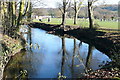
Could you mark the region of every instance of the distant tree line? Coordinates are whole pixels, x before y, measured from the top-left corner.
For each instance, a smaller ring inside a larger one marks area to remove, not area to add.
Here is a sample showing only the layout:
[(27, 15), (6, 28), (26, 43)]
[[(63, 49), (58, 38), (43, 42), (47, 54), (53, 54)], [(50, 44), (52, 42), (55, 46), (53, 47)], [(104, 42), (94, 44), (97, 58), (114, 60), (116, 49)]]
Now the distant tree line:
[[(99, 0), (87, 0), (88, 4), (87, 2), (87, 5), (83, 5), (83, 1), (85, 0), (61, 0), (61, 3), (58, 3), (58, 8), (38, 8), (33, 10), (34, 15), (43, 16), (49, 15), (50, 16), (57, 18), (62, 18), (61, 26), (62, 24), (63, 26), (64, 27), (66, 19), (67, 18), (73, 18), (73, 24), (77, 24), (77, 19), (80, 18), (88, 18), (89, 20), (89, 27), (92, 28), (93, 28), (94, 24), (94, 19), (100, 19), (102, 21), (107, 21), (105, 20), (110, 19), (112, 20), (117, 19), (117, 11), (113, 11), (112, 12), (113, 8), (112, 9), (110, 5), (109, 7), (111, 8), (106, 7), (106, 5), (105, 5), (94, 6), (94, 3)], [(112, 6), (113, 7), (113, 4)]]
[[(116, 18), (117, 20), (118, 14), (116, 6), (118, 5), (108, 5), (104, 6), (100, 5), (95, 8), (93, 14), (94, 12), (94, 17), (95, 19), (99, 19), (104, 18), (105, 15), (106, 17), (106, 19), (112, 19), (113, 16), (115, 20)], [(45, 15), (50, 16), (58, 18), (61, 18), (61, 13), (58, 8), (34, 8), (33, 11), (34, 15), (43, 16), (47, 16)], [(76, 17), (81, 18), (88, 18), (88, 11), (86, 10), (88, 10), (87, 6), (81, 6), (81, 8), (79, 12), (78, 11), (78, 16)], [(70, 6), (69, 11), (66, 16), (68, 18), (74, 18), (74, 11), (72, 7), (71, 8)], [(109, 8), (109, 9), (105, 7), (111, 7), (113, 8)]]

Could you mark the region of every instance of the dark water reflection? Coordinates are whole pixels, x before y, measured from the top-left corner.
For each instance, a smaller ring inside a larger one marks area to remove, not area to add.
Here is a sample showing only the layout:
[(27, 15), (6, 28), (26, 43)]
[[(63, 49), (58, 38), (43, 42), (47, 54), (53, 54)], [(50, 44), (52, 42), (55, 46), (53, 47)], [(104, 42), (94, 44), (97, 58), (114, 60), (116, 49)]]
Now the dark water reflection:
[[(31, 30), (29, 27), (29, 29), (31, 33), (29, 34), (24, 34), (24, 36), (28, 42), (29, 46), (28, 46), (26, 47), (27, 51), (26, 52), (24, 51), (18, 54), (12, 58), (10, 62), (6, 68), (4, 72), (4, 77), (9, 78), (14, 78), (19, 75), (21, 70), (27, 70), (28, 72), (28, 77), (31, 78), (57, 78), (58, 76), (59, 75), (57, 74), (66, 76), (68, 78), (77, 78), (82, 76), (82, 73), (85, 73), (88, 69), (92, 69), (95, 70), (100, 68), (99, 66), (104, 64), (108, 61), (110, 61), (110, 59), (104, 54), (98, 50), (92, 45), (89, 45), (76, 39), (72, 39), (68, 38), (55, 36), (56, 35), (47, 34), (46, 31), (40, 29), (36, 29), (32, 28)], [(32, 47), (30, 47), (31, 44)], [(40, 45), (40, 50), (39, 48)]]

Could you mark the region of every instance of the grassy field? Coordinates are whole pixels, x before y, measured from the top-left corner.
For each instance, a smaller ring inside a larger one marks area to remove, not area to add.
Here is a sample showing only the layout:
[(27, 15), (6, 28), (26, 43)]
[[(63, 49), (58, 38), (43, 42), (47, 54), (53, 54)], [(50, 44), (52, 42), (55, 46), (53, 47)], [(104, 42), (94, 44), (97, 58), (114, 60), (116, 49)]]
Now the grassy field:
[[(103, 21), (95, 20), (95, 24), (97, 24), (102, 28), (114, 29), (118, 29), (118, 22), (112, 21)], [(42, 19), (43, 24), (44, 23), (51, 24), (60, 24), (61, 22), (61, 18), (51, 18), (51, 21), (49, 22), (48, 23), (47, 19)], [(88, 20), (84, 19), (78, 19), (77, 24), (75, 25), (79, 26), (84, 27), (88, 27), (89, 25), (89, 24)], [(74, 25), (73, 23), (73, 19), (66, 19), (66, 25)], [(40, 21), (36, 19), (37, 20), (33, 20), (33, 22), (40, 22)]]

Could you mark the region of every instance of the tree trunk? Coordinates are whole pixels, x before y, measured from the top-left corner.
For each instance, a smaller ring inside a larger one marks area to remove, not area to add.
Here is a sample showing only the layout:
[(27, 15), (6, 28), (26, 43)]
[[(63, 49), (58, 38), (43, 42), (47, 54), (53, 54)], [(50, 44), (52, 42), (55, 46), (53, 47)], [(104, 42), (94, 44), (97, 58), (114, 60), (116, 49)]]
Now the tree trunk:
[(16, 2), (14, 1), (12, 1), (12, 7), (11, 5), (12, 11), (12, 27), (15, 27), (16, 23)]
[(0, 16), (1, 14), (0, 19), (0, 27), (2, 27), (2, 2), (0, 0)]
[(2, 18), (2, 13), (1, 15), (2, 5), (1, 7), (2, 3), (0, 0), (0, 16), (1, 14), (0, 19), (1, 22)]
[(75, 12), (74, 17), (74, 25), (78, 24), (77, 23), (77, 18), (78, 14), (76, 10)]
[(64, 0), (63, 3), (63, 10), (62, 17), (62, 21), (61, 26), (62, 24), (65, 29), (65, 24), (66, 12), (66, 8), (67, 4), (66, 6), (66, 0)]
[(12, 34), (10, 35), (15, 35), (16, 33), (15, 34), (16, 26), (16, 2), (13, 0), (11, 3), (11, 22), (12, 20), (11, 25), (11, 30)]
[(25, 0), (21, 0), (20, 5), (19, 11), (19, 15), (17, 21), (17, 27), (19, 28), (20, 23), (23, 17), (24, 8), (25, 4)]
[(77, 24), (77, 3), (78, 2), (74, 1), (74, 12), (75, 10), (74, 15), (74, 24)]
[(65, 25), (65, 13), (63, 13), (62, 16), (62, 25)]
[(8, 20), (8, 13), (7, 15), (8, 11), (8, 3), (7, 2), (3, 2), (3, 7), (2, 5), (3, 11), (2, 15), (3, 13), (2, 20), (3, 18), (2, 22), (3, 28), (4, 26), (3, 34), (8, 34), (8, 30), (7, 32), (8, 28), (7, 30)]
[[(28, 9), (30, 12), (29, 15), (29, 19), (31, 16), (31, 11), (32, 11), (30, 7), (29, 8), (29, 9), (25, 6), (25, 2), (27, 0), (21, 0), (20, 2), (19, 9), (18, 18), (16, 18), (17, 6), (16, 2), (15, 1), (15, 0), (8, 2), (2, 2), (1, 0), (0, 5), (0, 13), (1, 17), (0, 15), (1, 21), (1, 23), (3, 27), (3, 32), (4, 34), (11, 35), (12, 32), (12, 35), (15, 35), (13, 34), (19, 30), (19, 26), (22, 20), (24, 12), (25, 13), (27, 13)], [(26, 9), (27, 11), (25, 11), (25, 7), (26, 7)], [(29, 0), (29, 4), (30, 2), (30, 0)]]
[(89, 2), (88, 0), (88, 11), (89, 23), (89, 28), (93, 28), (94, 27), (93, 14), (92, 2)]
[(4, 6), (2, 1), (0, 1), (1, 2), (0, 7), (1, 7), (0, 12), (0, 25), (1, 25), (3, 29), (2, 30), (3, 35), (4, 33), (5, 28), (4, 27), (6, 26), (3, 26), (4, 22)]
[(7, 9), (8, 13), (8, 17), (7, 24), (8, 22), (7, 26), (8, 30), (8, 35), (10, 36), (14, 34), (12, 34), (13, 30), (13, 23), (12, 25), (13, 19), (12, 21), (13, 16), (12, 3), (13, 2), (8, 2), (8, 11)]
[(31, 18), (32, 10), (32, 4), (29, 0), (28, 6), (30, 7), (28, 7), (27, 18), (28, 18), (27, 21), (30, 22), (31, 22)]
[[(2, 2), (0, 0), (0, 33), (3, 34), (3, 30), (2, 21)], [(2, 34), (0, 37), (1, 38), (2, 38)], [(0, 50), (1, 50), (1, 49), (0, 48)], [(0, 79), (1, 79), (1, 78), (0, 77)]]

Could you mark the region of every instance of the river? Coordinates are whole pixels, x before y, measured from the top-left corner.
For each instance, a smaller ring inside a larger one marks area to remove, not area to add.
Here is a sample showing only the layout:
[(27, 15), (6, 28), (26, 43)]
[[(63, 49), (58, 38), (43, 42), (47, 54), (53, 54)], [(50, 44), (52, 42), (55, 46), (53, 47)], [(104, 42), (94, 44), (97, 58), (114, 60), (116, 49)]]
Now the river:
[(89, 70), (95, 70), (99, 69), (107, 62), (111, 61), (108, 56), (98, 50), (93, 46), (76, 39), (67, 38), (63, 36), (60, 36), (49, 34), (45, 31), (37, 28), (28, 28), (29, 34), (23, 34), (23, 35), (27, 42), (26, 51), (22, 51), (14, 56), (15, 57), (12, 57), (4, 71), (4, 78), (12, 78), (19, 77), (22, 71), (26, 70), (27, 72), (27, 77), (30, 78), (58, 78), (58, 76), (62, 75), (68, 78), (79, 78), (85, 75), (83, 74)]

